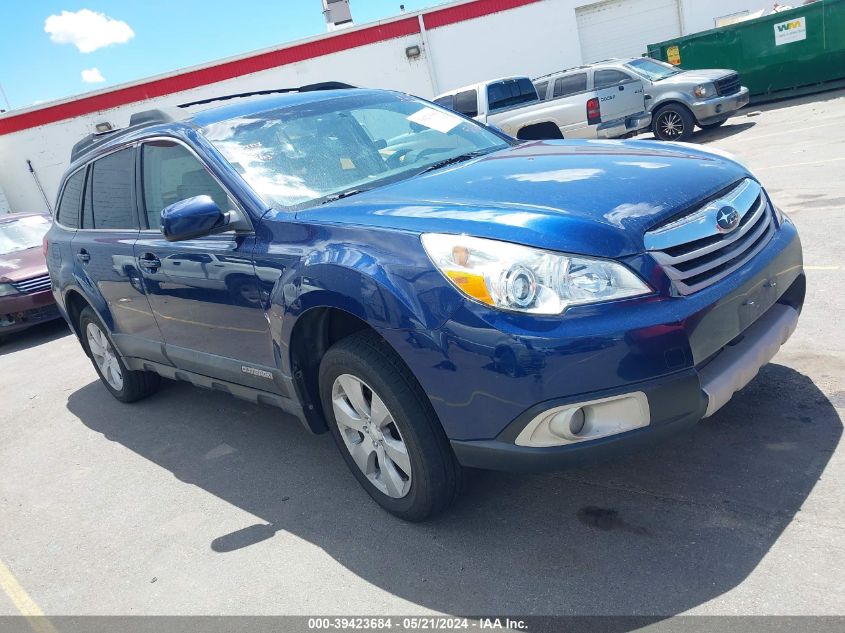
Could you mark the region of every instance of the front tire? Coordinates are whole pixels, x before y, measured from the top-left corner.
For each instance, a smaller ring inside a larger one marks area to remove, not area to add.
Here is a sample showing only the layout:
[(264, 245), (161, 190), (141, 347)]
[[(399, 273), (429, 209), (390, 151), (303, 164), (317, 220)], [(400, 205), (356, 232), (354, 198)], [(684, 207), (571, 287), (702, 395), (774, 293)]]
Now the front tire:
[(323, 410), (334, 439), (352, 473), (373, 499), (387, 511), (405, 520), (423, 521), (446, 509), (454, 500), (460, 488), (461, 471), (434, 410), (418, 383), (405, 365), (378, 335), (372, 332), (361, 332), (342, 339), (325, 354), (320, 367), (319, 383)]
[(116, 399), (125, 403), (131, 403), (149, 396), (159, 388), (160, 377), (153, 372), (128, 370), (116, 350), (107, 330), (91, 307), (86, 307), (81, 311), (79, 323), (82, 342), (103, 384)]
[(692, 135), (695, 123), (694, 117), (688, 109), (682, 106), (673, 104), (660, 107), (656, 112), (653, 121), (653, 133), (659, 139), (665, 141), (687, 141)]

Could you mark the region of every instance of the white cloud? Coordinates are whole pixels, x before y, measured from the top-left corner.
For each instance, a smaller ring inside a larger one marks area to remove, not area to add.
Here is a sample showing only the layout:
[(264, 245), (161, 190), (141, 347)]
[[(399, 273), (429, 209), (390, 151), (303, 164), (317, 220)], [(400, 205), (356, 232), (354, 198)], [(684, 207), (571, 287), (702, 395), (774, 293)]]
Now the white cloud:
[(63, 11), (58, 15), (51, 15), (45, 20), (44, 29), (54, 43), (75, 45), (80, 53), (89, 53), (101, 48), (112, 45), (126, 43), (135, 36), (134, 32), (126, 22), (111, 18), (102, 13), (95, 12), (88, 9), (82, 9), (76, 12)]
[(95, 68), (86, 69), (82, 70), (81, 73), (82, 81), (86, 83), (101, 83), (106, 81), (101, 72), (98, 68), (94, 67)]

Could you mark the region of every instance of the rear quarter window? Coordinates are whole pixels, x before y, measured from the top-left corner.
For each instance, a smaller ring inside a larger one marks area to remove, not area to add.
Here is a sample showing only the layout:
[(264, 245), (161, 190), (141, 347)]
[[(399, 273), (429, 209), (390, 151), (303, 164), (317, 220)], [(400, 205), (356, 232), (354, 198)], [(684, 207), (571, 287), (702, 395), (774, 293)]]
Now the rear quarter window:
[(67, 181), (57, 208), (56, 218), (59, 223), (70, 228), (79, 228), (80, 223), (80, 219), (79, 215), (84, 186), (86, 169), (82, 168), (72, 175)]

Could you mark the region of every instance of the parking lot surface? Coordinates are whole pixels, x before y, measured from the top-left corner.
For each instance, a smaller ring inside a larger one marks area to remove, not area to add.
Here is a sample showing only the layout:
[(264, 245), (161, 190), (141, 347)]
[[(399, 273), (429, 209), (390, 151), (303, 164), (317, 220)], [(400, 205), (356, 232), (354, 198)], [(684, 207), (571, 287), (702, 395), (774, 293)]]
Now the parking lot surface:
[(809, 294), (797, 332), (770, 365), (717, 415), (671, 441), (619, 461), (548, 475), (515, 475), (473, 471), (464, 494), (453, 510), (426, 525), (407, 524), (381, 511), (352, 477), (328, 435), (314, 437), (279, 411), (171, 382), (157, 395), (133, 406), (116, 402), (100, 384), (91, 365), (62, 322), (39, 327), (0, 347), (0, 615), (18, 614), (24, 595), (45, 614), (406, 614), (436, 612), (459, 614), (843, 614), (845, 573), (845, 450), (841, 444), (845, 389), (845, 92), (839, 91), (748, 109), (718, 130), (697, 133), (692, 141), (734, 152), (747, 161), (802, 232)]

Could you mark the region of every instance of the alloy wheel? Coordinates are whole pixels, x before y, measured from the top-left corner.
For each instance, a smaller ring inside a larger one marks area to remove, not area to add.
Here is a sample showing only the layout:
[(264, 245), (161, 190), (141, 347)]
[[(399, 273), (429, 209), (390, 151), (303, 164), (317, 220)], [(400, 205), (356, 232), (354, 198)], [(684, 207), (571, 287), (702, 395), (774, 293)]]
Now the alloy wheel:
[(408, 448), (393, 417), (381, 397), (359, 378), (350, 374), (342, 374), (335, 379), (332, 388), (332, 406), (340, 434), (346, 447), (359, 469), (377, 489), (389, 497), (398, 499), (406, 496), (410, 490), (412, 475)]
[(681, 117), (676, 112), (669, 111), (662, 115), (658, 122), (658, 127), (663, 137), (669, 139), (680, 137), (684, 131), (684, 123)]
[(116, 353), (105, 333), (94, 323), (88, 323), (86, 330), (87, 342), (95, 363), (99, 369), (103, 377), (110, 386), (117, 391), (121, 391), (123, 387), (123, 377)]

